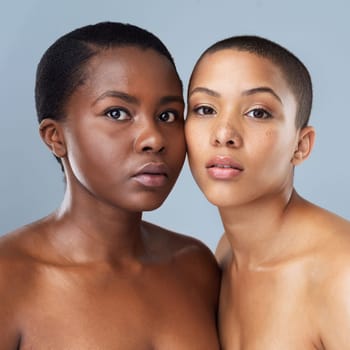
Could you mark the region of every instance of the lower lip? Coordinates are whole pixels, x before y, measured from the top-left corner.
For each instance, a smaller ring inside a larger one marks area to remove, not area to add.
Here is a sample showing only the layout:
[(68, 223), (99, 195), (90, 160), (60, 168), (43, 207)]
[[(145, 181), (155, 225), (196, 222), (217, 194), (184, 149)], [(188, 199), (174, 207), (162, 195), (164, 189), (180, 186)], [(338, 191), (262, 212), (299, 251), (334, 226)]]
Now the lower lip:
[(165, 175), (159, 174), (139, 174), (134, 177), (135, 180), (141, 184), (146, 187), (160, 187), (164, 186), (167, 182), (167, 178)]
[(241, 174), (242, 170), (231, 168), (223, 168), (215, 167), (211, 167), (207, 169), (210, 176), (215, 179), (225, 180), (229, 180), (235, 178)]

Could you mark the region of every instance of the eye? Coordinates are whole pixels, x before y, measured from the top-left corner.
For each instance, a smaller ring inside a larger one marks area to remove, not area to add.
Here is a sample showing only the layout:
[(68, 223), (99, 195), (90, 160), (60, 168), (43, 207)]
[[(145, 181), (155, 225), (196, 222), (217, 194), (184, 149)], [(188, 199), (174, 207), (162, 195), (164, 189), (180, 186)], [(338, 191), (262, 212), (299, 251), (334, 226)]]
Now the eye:
[(194, 107), (194, 112), (199, 115), (204, 116), (216, 114), (216, 112), (212, 107), (208, 106), (200, 106), (195, 108)]
[(247, 116), (252, 118), (259, 119), (267, 119), (272, 117), (271, 113), (267, 112), (265, 109), (261, 108), (254, 108), (246, 113)]
[(178, 113), (174, 111), (164, 111), (166, 112), (162, 112), (158, 117), (159, 120), (163, 122), (170, 123), (175, 121), (178, 117)]
[(124, 109), (115, 107), (108, 109), (105, 113), (105, 115), (110, 118), (116, 120), (128, 120), (132, 117), (130, 117), (130, 113)]

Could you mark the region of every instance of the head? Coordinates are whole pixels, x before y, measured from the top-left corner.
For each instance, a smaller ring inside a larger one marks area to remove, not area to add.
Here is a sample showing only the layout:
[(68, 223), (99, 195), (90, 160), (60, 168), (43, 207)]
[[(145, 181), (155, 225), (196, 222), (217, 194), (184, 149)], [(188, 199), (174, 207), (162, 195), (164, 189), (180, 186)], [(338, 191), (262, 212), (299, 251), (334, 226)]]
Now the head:
[(296, 100), (297, 104), (297, 110), (295, 118), (296, 128), (302, 128), (308, 125), (311, 111), (313, 95), (312, 90), (312, 83), (310, 75), (304, 64), (292, 53), (280, 45), (274, 42), (264, 38), (256, 36), (235, 36), (217, 42), (205, 50), (197, 62), (196, 67), (205, 55), (226, 49), (230, 49), (244, 52), (248, 52), (260, 57), (268, 59), (279, 68)]
[(188, 92), (188, 114), (186, 122), (186, 136), (191, 170), (199, 186), (210, 201), (219, 206), (227, 206), (254, 200), (275, 194), (281, 194), (285, 199), (289, 196), (293, 187), (294, 166), (299, 164), (308, 157), (313, 144), (314, 132), (308, 125), (312, 99), (312, 90), (310, 77), (304, 65), (292, 54), (280, 46), (266, 39), (252, 36), (239, 36), (220, 41), (208, 48), (199, 58), (191, 76)]
[(62, 164), (67, 182), (67, 193), (81, 193), (80, 198), (94, 202), (102, 203), (136, 212), (155, 209), (165, 200), (175, 182), (182, 167), (185, 155), (185, 145), (183, 127), (183, 112), (184, 106), (181, 83), (172, 58), (162, 42), (152, 34), (132, 25), (117, 23), (101, 23), (77, 29), (57, 40), (44, 55), (38, 67), (36, 90), (36, 100), (41, 137)]
[[(49, 118), (59, 121), (65, 119), (65, 106), (68, 99), (76, 89), (80, 85), (84, 84), (88, 73), (86, 69), (87, 65), (91, 58), (108, 49), (122, 47), (137, 47), (144, 50), (150, 49), (155, 51), (167, 59), (172, 65), (179, 79), (173, 58), (166, 47), (157, 36), (143, 29), (133, 25), (116, 22), (102, 22), (94, 25), (85, 26), (74, 30), (61, 37), (48, 48), (42, 57), (37, 67), (35, 91), (35, 100), (38, 120), (40, 124), (44, 119)], [(61, 159), (56, 157), (63, 170)]]

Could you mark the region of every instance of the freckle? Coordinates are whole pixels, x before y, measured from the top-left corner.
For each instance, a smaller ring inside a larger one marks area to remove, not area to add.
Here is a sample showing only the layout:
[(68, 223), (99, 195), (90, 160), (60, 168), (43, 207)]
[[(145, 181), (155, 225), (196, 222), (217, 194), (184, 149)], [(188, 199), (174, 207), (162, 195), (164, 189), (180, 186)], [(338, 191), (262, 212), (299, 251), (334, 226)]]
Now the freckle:
[(271, 131), (270, 129), (266, 131), (265, 135), (268, 137), (270, 137), (272, 134), (272, 129)]

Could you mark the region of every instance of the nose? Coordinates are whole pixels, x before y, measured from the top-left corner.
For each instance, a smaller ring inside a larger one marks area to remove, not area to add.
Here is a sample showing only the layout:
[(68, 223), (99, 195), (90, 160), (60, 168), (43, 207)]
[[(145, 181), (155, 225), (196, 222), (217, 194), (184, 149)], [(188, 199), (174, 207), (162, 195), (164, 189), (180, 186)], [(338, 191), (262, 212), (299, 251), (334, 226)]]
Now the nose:
[(135, 140), (134, 147), (136, 152), (140, 153), (145, 152), (156, 153), (160, 153), (164, 152), (165, 148), (165, 138), (161, 131), (160, 127), (155, 120), (151, 120), (153, 121), (148, 121), (139, 126), (139, 132)]
[(228, 119), (224, 119), (218, 118), (214, 127), (212, 135), (212, 144), (215, 146), (237, 147), (241, 146), (242, 142), (242, 138), (237, 126), (235, 126), (232, 120)]

